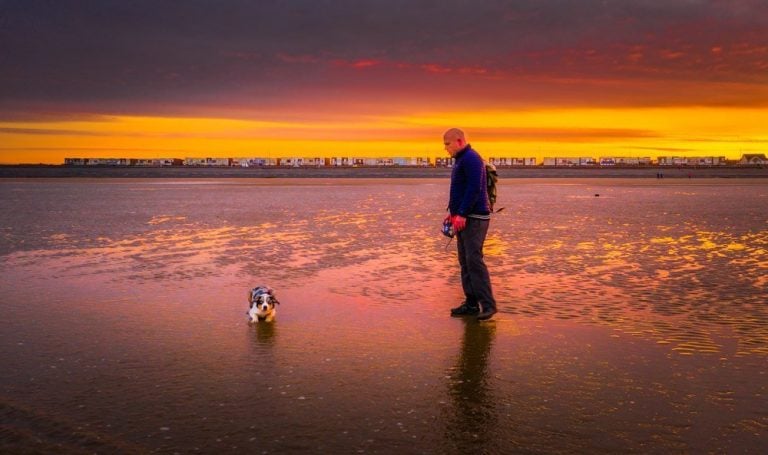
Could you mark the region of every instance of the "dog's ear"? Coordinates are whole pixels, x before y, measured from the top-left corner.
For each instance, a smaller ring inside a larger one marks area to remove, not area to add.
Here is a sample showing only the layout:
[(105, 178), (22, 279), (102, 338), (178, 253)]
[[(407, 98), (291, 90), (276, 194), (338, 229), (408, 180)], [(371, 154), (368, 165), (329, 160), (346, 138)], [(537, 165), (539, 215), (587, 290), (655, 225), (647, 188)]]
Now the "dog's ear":
[(253, 293), (252, 291), (248, 291), (248, 300), (252, 307), (253, 303)]
[(271, 301), (272, 300), (274, 304), (280, 304), (280, 302), (278, 301), (274, 295), (271, 297)]

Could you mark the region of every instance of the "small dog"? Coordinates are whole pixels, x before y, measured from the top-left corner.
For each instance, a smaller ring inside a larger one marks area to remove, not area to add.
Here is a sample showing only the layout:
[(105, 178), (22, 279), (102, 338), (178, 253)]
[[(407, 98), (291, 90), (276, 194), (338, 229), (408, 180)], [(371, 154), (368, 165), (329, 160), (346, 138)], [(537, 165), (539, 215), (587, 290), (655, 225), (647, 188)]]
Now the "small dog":
[(249, 317), (249, 323), (263, 321), (272, 322), (276, 315), (276, 307), (279, 303), (272, 288), (267, 286), (259, 286), (249, 291), (248, 296), (250, 307), (249, 311), (246, 313)]

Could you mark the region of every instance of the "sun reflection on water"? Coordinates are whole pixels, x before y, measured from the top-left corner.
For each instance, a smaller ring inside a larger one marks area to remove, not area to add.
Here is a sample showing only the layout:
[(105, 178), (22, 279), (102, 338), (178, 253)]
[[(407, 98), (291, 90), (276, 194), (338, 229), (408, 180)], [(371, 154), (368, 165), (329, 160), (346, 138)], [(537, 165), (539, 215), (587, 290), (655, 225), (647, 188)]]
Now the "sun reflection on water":
[[(607, 326), (626, 333), (652, 338), (676, 352), (706, 354), (723, 353), (722, 337), (706, 334), (728, 327), (727, 337), (738, 339), (736, 356), (768, 353), (768, 316), (764, 307), (768, 269), (768, 232), (764, 211), (748, 208), (737, 212), (727, 201), (709, 200), (700, 185), (696, 191), (678, 191), (681, 200), (665, 205), (649, 205), (648, 188), (619, 187), (613, 191), (585, 189), (609, 195), (598, 199), (574, 194), (579, 185), (525, 187), (519, 205), (510, 195), (509, 210), (493, 217), (485, 252), (502, 313), (551, 317)], [(69, 228), (17, 241), (18, 250), (6, 258), (6, 263), (29, 266), (43, 263), (53, 276), (100, 275), (113, 280), (191, 280), (229, 274), (246, 281), (255, 275), (287, 287), (323, 272), (336, 275), (328, 290), (339, 295), (365, 296), (370, 305), (385, 305), (403, 297), (437, 303), (442, 288), (455, 293), (455, 245), (445, 251), (445, 239), (438, 234), (444, 195), (440, 185), (393, 185), (378, 182), (345, 186), (342, 199), (329, 207), (327, 196), (333, 185), (251, 187), (266, 202), (267, 213), (252, 204), (248, 185), (179, 187), (185, 195), (194, 190), (201, 209), (193, 205), (159, 209), (125, 219), (124, 225), (93, 220), (94, 226), (111, 223), (112, 230), (80, 236)], [(567, 195), (562, 203), (538, 191), (542, 188)], [(215, 197), (225, 191), (230, 202), (223, 204)], [(627, 198), (633, 198), (636, 210), (626, 211)], [(99, 218), (99, 212), (80, 216)]]

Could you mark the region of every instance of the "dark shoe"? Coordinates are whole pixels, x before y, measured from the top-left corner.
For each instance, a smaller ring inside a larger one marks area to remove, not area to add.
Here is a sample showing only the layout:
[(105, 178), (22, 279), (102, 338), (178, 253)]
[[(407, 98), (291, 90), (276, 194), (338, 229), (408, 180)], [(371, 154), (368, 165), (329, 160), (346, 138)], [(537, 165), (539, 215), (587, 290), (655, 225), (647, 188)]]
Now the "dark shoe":
[(459, 306), (451, 309), (451, 316), (457, 317), (462, 316), (472, 316), (476, 315), (480, 313), (480, 309), (477, 305), (473, 306), (468, 304), (465, 302)]
[(488, 307), (488, 308), (481, 311), (477, 314), (477, 320), (480, 321), (488, 320), (492, 318), (497, 312), (497, 308), (495, 307)]

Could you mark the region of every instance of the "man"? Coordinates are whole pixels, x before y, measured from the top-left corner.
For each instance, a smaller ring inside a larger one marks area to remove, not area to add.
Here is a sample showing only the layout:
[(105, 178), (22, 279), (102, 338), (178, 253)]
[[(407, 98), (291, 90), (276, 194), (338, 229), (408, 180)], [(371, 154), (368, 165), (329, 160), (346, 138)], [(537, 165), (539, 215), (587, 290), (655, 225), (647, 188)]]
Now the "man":
[(467, 141), (466, 136), (462, 130), (454, 128), (445, 132), (443, 139), (445, 149), (455, 160), (451, 176), (449, 205), (446, 220), (450, 220), (456, 233), (462, 285), (466, 300), (458, 307), (451, 309), (451, 316), (476, 316), (478, 320), (488, 320), (497, 312), (496, 303), (492, 293), (489, 273), (483, 259), (483, 247), (490, 221), (490, 213), (486, 182), (486, 173), (485, 164), (480, 156)]

